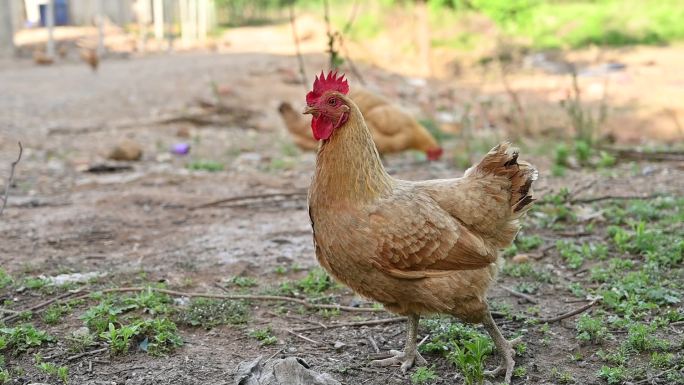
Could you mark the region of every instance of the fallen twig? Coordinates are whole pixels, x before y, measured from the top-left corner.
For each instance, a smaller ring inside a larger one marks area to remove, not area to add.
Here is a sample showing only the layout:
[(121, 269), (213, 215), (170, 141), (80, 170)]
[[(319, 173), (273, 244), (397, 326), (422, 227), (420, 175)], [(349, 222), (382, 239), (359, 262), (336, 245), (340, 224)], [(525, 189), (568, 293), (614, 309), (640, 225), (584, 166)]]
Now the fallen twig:
[(295, 336), (299, 338), (314, 344), (318, 345), (322, 344), (319, 342), (302, 335), (297, 333), (292, 330), (288, 329), (285, 330), (290, 334)]
[(72, 361), (87, 355), (93, 355), (101, 353), (108, 351), (109, 347), (106, 347), (102, 348), (90, 351), (80, 353), (66, 358), (67, 361)]
[(634, 160), (659, 161), (684, 161), (684, 151), (645, 151), (634, 149), (619, 149), (607, 147), (600, 147), (600, 149), (613, 154), (618, 158)]
[(613, 196), (613, 195), (600, 196), (596, 197), (580, 198), (570, 200), (567, 202), (571, 204), (584, 203), (590, 203), (607, 200), (646, 200), (653, 199), (664, 196), (664, 194), (655, 193), (657, 194), (645, 195)]
[[(101, 293), (130, 292), (137, 292), (149, 290), (173, 296), (195, 298), (209, 298), (235, 300), (276, 301), (290, 302), (299, 304), (307, 308), (324, 309), (331, 309), (352, 312), (384, 312), (385, 310), (381, 308), (366, 308), (327, 304), (313, 304), (305, 300), (290, 297), (263, 295), (240, 295), (205, 293), (190, 293), (158, 288), (146, 287), (123, 287), (119, 288), (104, 289), (97, 291), (87, 291), (83, 290), (66, 293), (21, 312), (2, 319), (3, 322), (9, 322), (16, 318), (22, 313), (26, 311), (35, 312), (55, 302), (61, 303), (68, 302), (64, 298), (72, 295), (81, 294), (81, 295), (67, 299), (72, 301), (90, 298), (92, 293), (97, 292)], [(323, 328), (320, 325), (316, 328)]]
[(269, 311), (266, 313), (269, 314), (275, 317), (283, 317), (315, 325), (320, 326), (324, 328), (327, 328), (324, 324), (318, 321), (311, 320), (301, 317), (296, 316), (289, 314), (279, 314)]
[(555, 317), (537, 319), (542, 323), (554, 323), (581, 313), (589, 309), (595, 305), (599, 300), (598, 298), (593, 300), (589, 303), (579, 308)]
[(521, 298), (529, 302), (534, 304), (538, 304), (537, 300), (531, 296), (517, 291), (511, 288), (504, 286), (502, 286), (503, 289), (514, 296)]
[(20, 311), (16, 314), (11, 315), (2, 319), (2, 322), (6, 323), (11, 321), (17, 318), (22, 314), (26, 312), (35, 312), (44, 308), (55, 302), (64, 300), (66, 298), (76, 294), (80, 293), (80, 291), (72, 291), (64, 293), (61, 295), (46, 301), (38, 304), (30, 308), (23, 311)]
[(6, 206), (9, 195), (9, 190), (13, 184), (14, 176), (16, 165), (20, 162), (23, 152), (23, 147), (21, 143), (22, 142), (18, 142), (19, 149), (19, 153), (17, 159), (11, 163), (10, 173), (5, 186), (4, 197), (2, 197), (2, 205), (0, 208), (0, 217), (2, 214)]
[(20, 314), (21, 312), (13, 310), (2, 308), (0, 308), (0, 313), (13, 314)]
[(670, 368), (668, 369), (663, 371), (653, 376), (648, 376), (644, 379), (633, 383), (635, 385), (637, 385), (649, 382), (651, 383), (655, 383), (654, 381), (659, 378), (668, 373), (676, 369), (674, 368)]
[[(353, 327), (357, 326), (361, 326), (376, 325), (381, 324), (402, 322), (408, 319), (405, 317), (397, 317), (393, 318), (389, 318), (377, 320), (373, 320), (341, 323), (326, 325), (325, 328), (327, 329), (343, 327), (349, 326)], [(317, 326), (310, 327), (293, 329), (293, 331), (298, 332), (308, 331), (322, 329), (325, 327)]]
[(370, 344), (375, 352), (376, 353), (380, 353), (380, 350), (375, 340), (372, 335), (369, 334), (367, 337), (370, 343)]
[[(272, 193), (238, 196), (217, 200), (191, 207), (188, 209), (193, 210), (222, 205), (227, 203), (242, 204), (246, 201), (267, 200), (277, 198), (281, 198), (285, 199), (290, 198), (301, 198), (306, 197), (307, 193), (306, 191), (296, 191), (294, 192), (286, 192)], [(224, 207), (231, 207), (230, 204)]]

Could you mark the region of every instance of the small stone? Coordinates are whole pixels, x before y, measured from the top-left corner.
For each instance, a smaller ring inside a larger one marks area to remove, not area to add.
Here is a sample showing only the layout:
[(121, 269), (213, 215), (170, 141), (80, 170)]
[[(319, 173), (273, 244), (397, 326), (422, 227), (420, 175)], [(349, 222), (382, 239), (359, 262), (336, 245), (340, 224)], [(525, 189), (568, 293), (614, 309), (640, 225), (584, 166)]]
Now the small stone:
[(334, 344), (334, 349), (339, 351), (340, 350), (345, 346), (347, 345), (340, 341), (336, 341)]
[(512, 259), (512, 262), (517, 263), (524, 263), (529, 262), (530, 259), (528, 255), (526, 254), (517, 254), (519, 255), (515, 255)]
[(109, 159), (121, 161), (136, 161), (141, 159), (142, 155), (142, 147), (136, 142), (132, 140), (128, 139), (124, 139), (112, 149), (108, 156)]

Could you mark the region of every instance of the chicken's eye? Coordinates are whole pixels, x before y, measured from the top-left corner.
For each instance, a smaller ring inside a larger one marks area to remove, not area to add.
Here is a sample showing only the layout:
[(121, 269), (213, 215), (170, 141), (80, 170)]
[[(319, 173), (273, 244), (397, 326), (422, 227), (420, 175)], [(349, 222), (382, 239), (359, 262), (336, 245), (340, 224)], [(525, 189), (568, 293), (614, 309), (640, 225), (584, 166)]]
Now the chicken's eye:
[(335, 98), (331, 98), (329, 99), (328, 99), (327, 103), (331, 106), (332, 106), (336, 105), (337, 101), (337, 99)]

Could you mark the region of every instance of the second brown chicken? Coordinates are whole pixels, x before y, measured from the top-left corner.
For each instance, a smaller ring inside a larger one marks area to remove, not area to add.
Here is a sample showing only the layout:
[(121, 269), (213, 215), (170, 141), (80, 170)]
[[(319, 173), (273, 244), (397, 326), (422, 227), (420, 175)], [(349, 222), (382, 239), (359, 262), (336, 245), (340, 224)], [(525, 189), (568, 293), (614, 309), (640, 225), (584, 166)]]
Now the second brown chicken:
[[(436, 160), (440, 158), (443, 151), (436, 140), (427, 129), (418, 122), (410, 115), (380, 96), (364, 89), (354, 89), (349, 95), (359, 108), (371, 133), (376, 146), (380, 154), (394, 153), (409, 150), (415, 150), (424, 152), (429, 160)], [(318, 149), (318, 141), (313, 138), (311, 131), (311, 120), (303, 116), (300, 111), (295, 110), (290, 103), (284, 102), (279, 106), (279, 111), (296, 145), (301, 149), (307, 151), (314, 151)]]

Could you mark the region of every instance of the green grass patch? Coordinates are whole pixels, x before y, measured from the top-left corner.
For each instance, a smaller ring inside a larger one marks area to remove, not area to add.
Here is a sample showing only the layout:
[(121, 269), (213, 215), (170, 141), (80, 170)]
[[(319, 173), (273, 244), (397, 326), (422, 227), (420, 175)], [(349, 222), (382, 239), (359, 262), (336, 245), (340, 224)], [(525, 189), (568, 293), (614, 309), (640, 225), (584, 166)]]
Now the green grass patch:
[(244, 301), (221, 300), (201, 298), (197, 298), (192, 300), (187, 308), (180, 311), (177, 317), (179, 322), (192, 326), (199, 326), (208, 329), (221, 325), (228, 324), (243, 324), (247, 322), (249, 314), (248, 308)]

